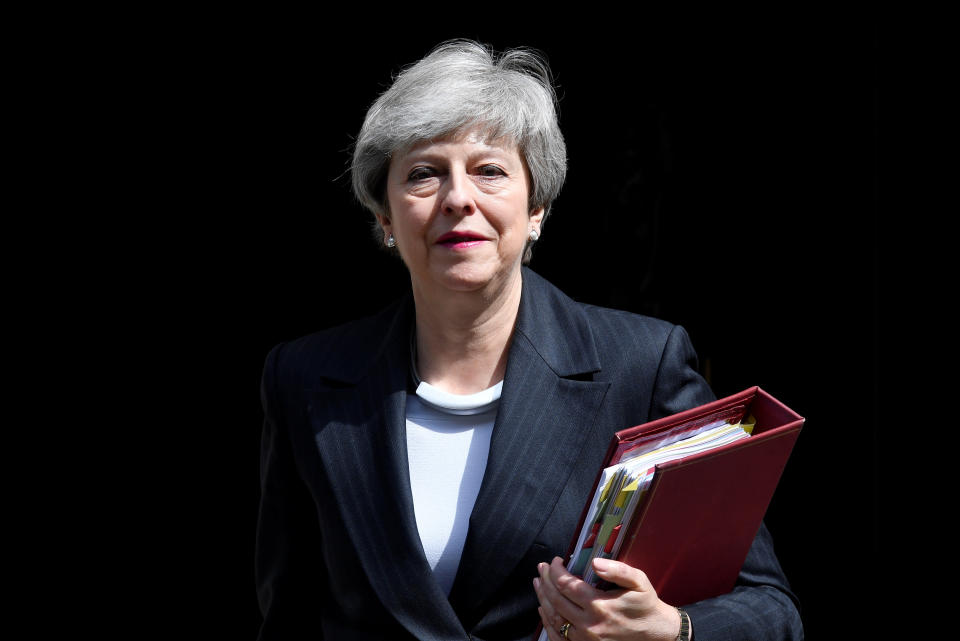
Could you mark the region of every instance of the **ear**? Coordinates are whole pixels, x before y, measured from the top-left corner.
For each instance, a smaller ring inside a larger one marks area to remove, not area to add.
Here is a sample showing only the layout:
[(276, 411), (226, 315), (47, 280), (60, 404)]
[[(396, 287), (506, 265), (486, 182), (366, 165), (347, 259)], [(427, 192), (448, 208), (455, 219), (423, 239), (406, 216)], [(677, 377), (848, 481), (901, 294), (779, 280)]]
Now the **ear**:
[(380, 213), (382, 214), (376, 214), (376, 218), (382, 229), (384, 234), (384, 243), (387, 237), (392, 233), (392, 225), (390, 220), (386, 214)]
[(529, 218), (531, 225), (530, 229), (535, 229), (539, 233), (541, 224), (545, 213), (545, 208), (541, 206), (531, 210)]

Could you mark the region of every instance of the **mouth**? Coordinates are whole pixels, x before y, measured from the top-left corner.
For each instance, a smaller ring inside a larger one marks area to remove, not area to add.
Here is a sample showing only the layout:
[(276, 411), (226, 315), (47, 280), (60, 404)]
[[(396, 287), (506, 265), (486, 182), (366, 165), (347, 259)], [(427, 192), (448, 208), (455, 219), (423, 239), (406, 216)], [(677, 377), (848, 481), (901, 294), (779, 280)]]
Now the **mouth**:
[(452, 231), (442, 235), (436, 240), (436, 244), (442, 245), (449, 248), (463, 248), (475, 246), (487, 239), (482, 235), (467, 231), (462, 232)]

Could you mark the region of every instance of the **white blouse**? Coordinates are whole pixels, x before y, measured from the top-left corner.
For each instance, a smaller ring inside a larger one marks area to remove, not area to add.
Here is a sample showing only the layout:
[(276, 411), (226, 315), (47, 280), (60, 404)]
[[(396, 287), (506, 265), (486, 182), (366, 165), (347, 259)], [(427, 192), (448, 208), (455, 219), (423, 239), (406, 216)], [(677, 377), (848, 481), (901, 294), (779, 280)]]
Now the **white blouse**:
[(417, 526), (426, 557), (440, 585), (448, 596), (454, 582), (468, 530), (470, 516), (482, 482), (488, 458), (491, 437), (502, 388), (502, 381), (495, 386), (471, 395), (450, 394), (421, 381), (415, 395), (408, 396), (406, 411), (406, 437), (411, 486)]

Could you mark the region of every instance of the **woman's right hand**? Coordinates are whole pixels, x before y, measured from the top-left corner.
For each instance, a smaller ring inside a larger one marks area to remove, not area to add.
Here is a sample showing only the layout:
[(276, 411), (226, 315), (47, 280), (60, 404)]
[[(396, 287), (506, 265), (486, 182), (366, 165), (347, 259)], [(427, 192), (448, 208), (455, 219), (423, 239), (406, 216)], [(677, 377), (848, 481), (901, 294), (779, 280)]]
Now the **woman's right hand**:
[[(675, 641), (680, 629), (680, 615), (676, 608), (660, 600), (645, 573), (624, 563), (607, 559), (594, 559), (593, 566), (597, 576), (620, 587), (620, 590), (599, 590), (567, 571), (560, 557), (555, 557), (551, 564), (541, 563), (538, 567), (539, 577), (533, 580), (540, 605), (539, 612), (550, 641), (629, 641)], [(565, 623), (570, 623), (565, 636), (561, 631)]]

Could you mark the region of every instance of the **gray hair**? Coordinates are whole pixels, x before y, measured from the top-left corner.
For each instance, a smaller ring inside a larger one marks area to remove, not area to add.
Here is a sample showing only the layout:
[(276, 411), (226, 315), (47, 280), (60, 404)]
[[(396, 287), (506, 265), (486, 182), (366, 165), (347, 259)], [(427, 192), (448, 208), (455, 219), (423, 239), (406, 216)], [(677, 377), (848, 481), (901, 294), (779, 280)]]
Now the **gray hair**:
[(548, 64), (537, 52), (525, 49), (512, 49), (498, 55), (489, 48), (471, 40), (454, 40), (442, 43), (421, 60), (401, 71), (392, 84), (369, 108), (355, 145), (351, 169), (353, 190), (360, 203), (375, 215), (386, 215), (386, 178), (393, 154), (405, 152), (420, 142), (447, 138), (477, 128), (488, 141), (507, 137), (515, 142), (530, 171), (531, 185), (529, 209), (544, 207), (544, 220), (565, 179), (566, 169), (566, 146), (558, 125), (556, 97)]

